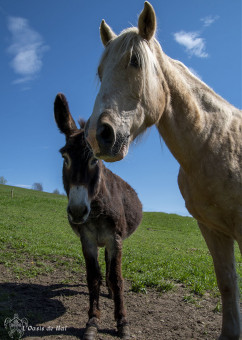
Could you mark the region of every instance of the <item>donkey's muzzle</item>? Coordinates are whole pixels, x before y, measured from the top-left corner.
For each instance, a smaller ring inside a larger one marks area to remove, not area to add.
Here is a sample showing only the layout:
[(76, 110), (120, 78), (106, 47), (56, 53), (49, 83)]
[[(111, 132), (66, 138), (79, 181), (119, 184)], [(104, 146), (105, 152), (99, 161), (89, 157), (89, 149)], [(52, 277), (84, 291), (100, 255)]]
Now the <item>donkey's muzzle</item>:
[(86, 187), (84, 186), (83, 186), (76, 185), (72, 186), (69, 192), (69, 201), (67, 209), (68, 218), (71, 223), (76, 224), (80, 224), (84, 223), (87, 219), (89, 215), (90, 211), (90, 204), (88, 196), (88, 191)]
[(90, 210), (87, 205), (81, 206), (72, 206), (68, 205), (67, 209), (68, 217), (69, 221), (74, 224), (80, 224), (84, 223), (87, 219), (89, 215)]

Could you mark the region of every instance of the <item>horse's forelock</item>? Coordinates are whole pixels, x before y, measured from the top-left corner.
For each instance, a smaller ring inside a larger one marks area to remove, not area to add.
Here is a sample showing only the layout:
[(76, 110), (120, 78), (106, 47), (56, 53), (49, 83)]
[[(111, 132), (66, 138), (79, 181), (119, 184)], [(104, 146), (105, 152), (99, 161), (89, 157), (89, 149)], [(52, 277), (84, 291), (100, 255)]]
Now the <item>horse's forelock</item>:
[[(154, 48), (152, 52), (152, 43), (156, 43), (158, 42), (154, 39), (151, 41), (149, 43), (140, 36), (136, 27), (132, 27), (122, 31), (119, 36), (114, 39), (110, 43), (105, 49), (103, 54), (99, 65), (102, 65), (105, 59), (110, 58), (110, 60), (113, 60), (114, 56), (118, 63), (127, 52), (134, 53), (139, 61), (141, 65), (143, 73), (143, 77), (146, 79), (153, 75), (158, 66), (158, 62), (156, 58), (154, 53), (155, 49)], [(118, 55), (118, 60), (116, 59)]]

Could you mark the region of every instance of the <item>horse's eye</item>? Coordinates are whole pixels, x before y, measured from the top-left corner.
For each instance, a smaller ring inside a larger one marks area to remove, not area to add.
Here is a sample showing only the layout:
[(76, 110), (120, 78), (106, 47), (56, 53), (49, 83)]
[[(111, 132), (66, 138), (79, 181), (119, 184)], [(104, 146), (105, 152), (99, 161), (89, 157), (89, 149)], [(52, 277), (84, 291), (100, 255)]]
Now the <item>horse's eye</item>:
[(91, 168), (92, 169), (93, 168), (97, 165), (98, 161), (98, 159), (94, 157), (92, 157), (90, 158), (88, 164), (90, 169)]
[(139, 63), (137, 56), (134, 54), (132, 54), (130, 61), (130, 66), (137, 68), (140, 66)]

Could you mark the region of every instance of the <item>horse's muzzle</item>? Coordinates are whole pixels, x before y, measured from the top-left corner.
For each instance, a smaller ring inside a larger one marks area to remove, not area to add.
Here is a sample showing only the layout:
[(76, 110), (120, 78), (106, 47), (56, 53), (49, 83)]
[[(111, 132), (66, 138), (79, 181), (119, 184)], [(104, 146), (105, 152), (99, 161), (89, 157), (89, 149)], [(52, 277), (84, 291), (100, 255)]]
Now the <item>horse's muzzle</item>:
[(86, 126), (85, 133), (86, 138), (87, 142), (91, 148), (95, 156), (95, 157), (103, 159), (104, 161), (111, 162), (119, 161), (125, 157), (128, 151), (129, 141), (129, 135), (122, 134), (120, 131), (116, 130), (115, 125), (108, 119), (106, 111), (100, 115), (97, 124), (96, 129), (89, 126), (89, 120)]

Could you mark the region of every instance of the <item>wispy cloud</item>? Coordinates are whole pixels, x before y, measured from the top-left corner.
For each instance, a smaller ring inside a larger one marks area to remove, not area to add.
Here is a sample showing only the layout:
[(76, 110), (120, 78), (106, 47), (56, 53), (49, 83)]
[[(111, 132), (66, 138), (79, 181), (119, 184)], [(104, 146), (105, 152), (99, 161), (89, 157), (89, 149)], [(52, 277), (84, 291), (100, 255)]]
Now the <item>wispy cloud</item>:
[(40, 34), (30, 27), (29, 22), (25, 18), (17, 17), (8, 17), (8, 29), (11, 34), (11, 43), (7, 50), (8, 53), (13, 56), (10, 64), (14, 71), (19, 77), (12, 83), (16, 84), (25, 83), (35, 78), (40, 71), (43, 64), (42, 59), (44, 53), (48, 48)]
[(202, 37), (202, 32), (208, 27), (212, 25), (215, 21), (219, 19), (219, 16), (214, 16), (210, 15), (200, 19), (201, 22), (203, 22), (203, 27), (198, 31), (191, 31), (189, 32), (182, 30), (173, 34), (173, 36), (176, 42), (185, 47), (186, 51), (189, 55), (190, 56), (195, 56), (201, 58), (207, 58), (209, 55), (206, 50), (206, 42), (205, 38)]
[(208, 53), (206, 51), (206, 46), (205, 39), (201, 37), (199, 32), (189, 32), (182, 31), (174, 33), (174, 37), (175, 41), (185, 47), (187, 52), (190, 56), (194, 55), (201, 58), (206, 58), (208, 57)]
[(31, 189), (32, 187), (32, 185), (20, 184), (15, 184), (14, 186), (22, 188)]
[(199, 19), (203, 22), (204, 27), (208, 27), (214, 23), (215, 21), (219, 19), (219, 16), (218, 15), (214, 16), (210, 15), (208, 16), (207, 16), (203, 18)]
[(33, 188), (32, 187), (32, 185), (22, 184), (16, 184), (12, 182), (7, 182), (7, 185), (17, 187), (29, 189)]

